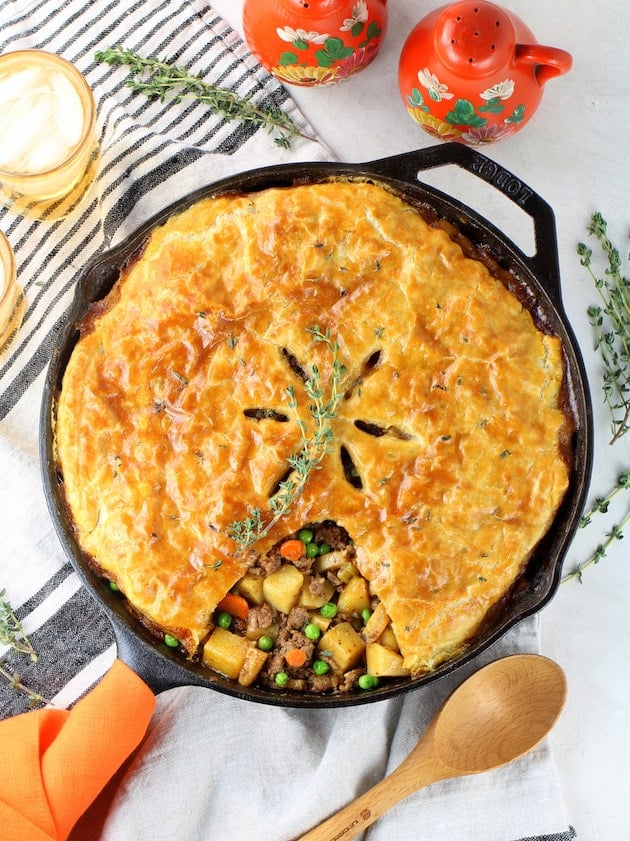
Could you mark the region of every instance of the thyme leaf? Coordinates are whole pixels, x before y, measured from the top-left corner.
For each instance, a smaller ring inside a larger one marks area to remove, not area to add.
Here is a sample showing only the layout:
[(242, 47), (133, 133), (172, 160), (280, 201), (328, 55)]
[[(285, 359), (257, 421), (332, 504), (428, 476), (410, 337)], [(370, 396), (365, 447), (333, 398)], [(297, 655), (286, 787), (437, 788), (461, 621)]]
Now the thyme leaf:
[(607, 231), (607, 223), (601, 213), (597, 212), (592, 215), (586, 231), (597, 240), (606, 262), (603, 273), (594, 268), (592, 249), (584, 243), (579, 243), (577, 249), (581, 265), (586, 268), (599, 295), (599, 304), (589, 306), (587, 312), (589, 321), (595, 332), (595, 349), (599, 351), (604, 366), (602, 382), (604, 401), (610, 411), (612, 436), (610, 443), (614, 443), (630, 429), (630, 279), (622, 274), (622, 261), (619, 250), (611, 243)]
[(113, 66), (127, 66), (133, 75), (125, 84), (135, 93), (142, 93), (151, 100), (180, 102), (195, 99), (207, 106), (212, 113), (221, 114), (226, 121), (240, 121), (265, 128), (271, 136), (275, 132), (274, 142), (282, 148), (290, 148), (291, 140), (297, 135), (303, 136), (289, 115), (277, 107), (256, 106), (251, 97), (244, 97), (229, 89), (216, 86), (205, 81), (199, 76), (192, 75), (184, 68), (169, 64), (154, 57), (142, 57), (132, 50), (117, 45), (95, 52), (95, 60)]

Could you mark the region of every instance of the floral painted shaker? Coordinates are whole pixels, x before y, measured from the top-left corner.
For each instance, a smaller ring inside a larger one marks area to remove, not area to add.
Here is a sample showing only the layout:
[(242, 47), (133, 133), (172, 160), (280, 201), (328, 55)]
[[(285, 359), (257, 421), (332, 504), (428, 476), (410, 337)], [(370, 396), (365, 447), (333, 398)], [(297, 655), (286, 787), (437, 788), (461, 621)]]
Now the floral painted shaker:
[(471, 145), (489, 143), (511, 136), (531, 119), (541, 99), (545, 82), (569, 71), (572, 65), (571, 55), (563, 50), (538, 44), (533, 34), (517, 16), (486, 0), (464, 0), (435, 10), (420, 21), (408, 36), (401, 53), (398, 72), (400, 92), (410, 115), (425, 130), (439, 139), (459, 141)]
[(243, 12), (243, 27), (246, 40), (253, 54), (270, 72), (284, 82), (302, 86), (324, 86), (341, 81), (367, 66), (376, 56), (385, 33), (387, 22), (387, 0), (245, 0)]

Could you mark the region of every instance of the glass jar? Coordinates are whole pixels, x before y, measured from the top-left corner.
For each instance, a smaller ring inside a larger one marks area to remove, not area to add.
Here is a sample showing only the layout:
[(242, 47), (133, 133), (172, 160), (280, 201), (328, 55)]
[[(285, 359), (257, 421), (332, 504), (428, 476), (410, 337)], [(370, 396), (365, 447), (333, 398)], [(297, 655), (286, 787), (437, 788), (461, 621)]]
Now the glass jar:
[(5, 235), (0, 230), (0, 353), (4, 350), (17, 331), (20, 324), (23, 306), (23, 295), (18, 287), (15, 261), (12, 249)]
[(81, 73), (69, 62), (55, 54), (40, 50), (23, 50), (0, 55), (0, 200), (15, 212), (39, 218), (58, 218), (66, 214), (83, 195), (95, 177), (99, 147), (95, 135), (95, 105), (92, 92)]

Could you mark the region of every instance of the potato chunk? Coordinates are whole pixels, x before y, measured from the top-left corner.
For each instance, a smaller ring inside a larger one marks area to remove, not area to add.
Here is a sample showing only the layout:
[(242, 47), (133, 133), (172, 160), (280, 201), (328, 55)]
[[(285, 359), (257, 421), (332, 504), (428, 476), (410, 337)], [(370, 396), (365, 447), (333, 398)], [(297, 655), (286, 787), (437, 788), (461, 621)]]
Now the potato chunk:
[(319, 574), (326, 573), (327, 571), (339, 569), (347, 560), (347, 550), (337, 550), (326, 553), (317, 558), (314, 565), (314, 571)]
[(251, 604), (259, 606), (264, 603), (263, 586), (264, 577), (247, 573), (237, 583), (234, 588), (237, 593), (245, 598)]
[(400, 651), (395, 633), (391, 627), (387, 627), (378, 640), (379, 643), (395, 652), (399, 653)]
[(351, 578), (345, 585), (339, 596), (337, 605), (340, 613), (351, 613), (360, 615), (363, 610), (370, 609), (371, 601), (368, 589), (368, 584), (366, 580), (360, 576), (356, 576)]
[(265, 577), (263, 584), (264, 599), (277, 610), (287, 615), (298, 602), (304, 582), (304, 574), (291, 564), (285, 564)]
[(256, 642), (263, 636), (268, 636), (275, 640), (279, 634), (280, 626), (279, 622), (274, 622), (267, 626), (248, 627), (246, 631), (245, 636), (248, 640)]
[(202, 658), (205, 665), (209, 667), (231, 679), (237, 679), (244, 663), (248, 647), (247, 640), (220, 627), (216, 627), (204, 645)]
[(299, 604), (308, 609), (316, 609), (321, 607), (329, 601), (334, 594), (335, 588), (331, 581), (326, 579), (321, 582), (321, 592), (319, 595), (310, 589), (310, 585), (313, 580), (311, 576), (306, 576), (300, 597)]
[(265, 663), (269, 655), (254, 645), (248, 645), (243, 665), (240, 670), (238, 677), (238, 683), (243, 686), (250, 686), (257, 677)]
[(335, 662), (339, 669), (344, 672), (356, 666), (361, 659), (365, 648), (365, 643), (349, 622), (343, 622), (334, 626), (321, 637), (318, 646), (320, 651), (330, 651)]
[(332, 619), (327, 617), (322, 616), (320, 612), (310, 612), (310, 623), (315, 625), (319, 628), (322, 633), (329, 629)]
[(368, 643), (374, 642), (378, 640), (384, 632), (388, 626), (390, 621), (383, 602), (379, 602), (375, 608), (364, 628), (362, 633), (364, 640)]
[(367, 671), (370, 675), (382, 677), (398, 677), (409, 676), (410, 671), (404, 667), (402, 656), (389, 648), (379, 643), (371, 643), (366, 646), (366, 655)]

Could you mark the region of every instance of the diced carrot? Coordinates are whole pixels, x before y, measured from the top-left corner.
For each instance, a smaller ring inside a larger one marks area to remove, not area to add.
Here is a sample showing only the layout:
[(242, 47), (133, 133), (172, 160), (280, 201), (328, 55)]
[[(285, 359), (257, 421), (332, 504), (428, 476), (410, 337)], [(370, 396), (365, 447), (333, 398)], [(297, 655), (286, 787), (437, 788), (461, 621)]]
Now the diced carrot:
[(249, 605), (245, 598), (237, 594), (229, 593), (217, 604), (217, 610), (221, 612), (226, 612), (233, 616), (246, 620), (249, 612)]
[(305, 547), (302, 541), (297, 539), (290, 539), (281, 544), (279, 551), (282, 557), (288, 560), (295, 561), (303, 557), (305, 552)]
[(285, 653), (285, 659), (288, 665), (294, 668), (298, 668), (304, 665), (307, 660), (307, 653), (302, 649), (298, 648), (294, 648)]

